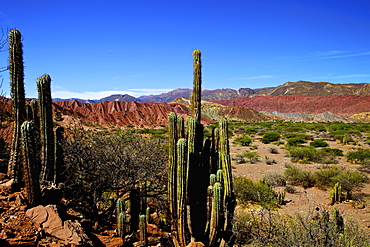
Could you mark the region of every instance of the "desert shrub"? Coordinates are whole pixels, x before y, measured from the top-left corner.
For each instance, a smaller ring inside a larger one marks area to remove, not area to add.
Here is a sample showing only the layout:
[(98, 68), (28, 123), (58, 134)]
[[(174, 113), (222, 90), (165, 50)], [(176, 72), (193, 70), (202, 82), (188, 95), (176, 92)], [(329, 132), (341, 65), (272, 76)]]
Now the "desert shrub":
[(249, 162), (253, 164), (257, 162), (258, 162), (260, 156), (257, 152), (253, 152), (247, 150), (242, 153), (236, 156), (239, 158), (241, 158), (245, 160), (245, 162), (238, 162), (241, 163)]
[(318, 140), (313, 140), (315, 141), (310, 142), (310, 146), (312, 146), (316, 148), (319, 147), (327, 147), (329, 144), (322, 139), (316, 139)]
[(292, 162), (296, 162), (304, 164), (307, 164), (313, 162), (328, 164), (333, 164), (337, 163), (333, 155), (332, 155), (328, 152), (324, 150), (324, 151), (320, 149), (316, 149), (312, 146), (307, 146), (297, 147), (291, 146), (287, 149), (291, 157)]
[(265, 134), (264, 134), (262, 139), (260, 140), (265, 144), (266, 144), (277, 141), (280, 139), (281, 135), (277, 132), (269, 132)]
[(276, 186), (286, 186), (286, 181), (284, 175), (283, 175), (279, 173), (273, 172), (274, 173), (269, 173), (264, 176), (264, 179), (267, 184), (273, 187)]
[(323, 148), (320, 150), (328, 155), (335, 156), (343, 156), (344, 154), (343, 155), (343, 150), (335, 148)]
[(247, 136), (241, 136), (234, 139), (234, 144), (235, 144), (243, 146), (249, 146), (253, 141), (253, 139)]
[(255, 203), (260, 205), (264, 207), (275, 207), (277, 202), (276, 194), (268, 184), (262, 180), (254, 182), (250, 179), (243, 177), (236, 177), (234, 180), (234, 187), (235, 195), (240, 205), (245, 206), (251, 203)]
[(317, 161), (319, 159), (317, 149), (316, 151), (313, 147), (309, 147), (305, 146), (306, 147), (291, 147), (287, 149), (291, 157), (293, 163), (294, 162), (305, 163), (309, 163), (313, 161)]
[(323, 169), (314, 173), (315, 185), (322, 189), (328, 188), (329, 187), (333, 187), (335, 183), (336, 183), (334, 178), (344, 172), (341, 170), (336, 166), (332, 167), (331, 167)]
[(305, 140), (311, 140), (312, 138), (313, 137), (304, 133), (290, 132), (286, 133), (284, 135), (285, 138), (290, 139), (288, 138), (300, 137)]
[(295, 185), (302, 186), (306, 188), (314, 186), (315, 182), (315, 179), (312, 173), (308, 171), (305, 171), (301, 169), (296, 166), (291, 165), (287, 165), (284, 173), (286, 180), (290, 182), (290, 184)]
[(326, 209), (318, 207), (314, 210), (301, 214), (297, 214), (293, 216), (281, 215), (265, 209), (248, 211), (248, 212), (240, 210), (236, 212), (235, 216), (234, 229), (237, 246), (269, 246), (273, 247), (288, 246), (300, 246), (304, 247), (315, 246), (370, 246), (370, 238), (366, 231), (360, 228), (358, 224), (353, 221), (349, 220), (344, 221), (343, 218), (337, 209), (333, 209), (332, 214)]
[(258, 148), (258, 146), (257, 145), (253, 145), (248, 148), (251, 150), (257, 150)]
[(342, 186), (342, 191), (344, 191), (348, 194), (346, 196), (347, 198), (345, 199), (352, 199), (351, 196), (353, 189), (359, 186), (363, 183), (368, 182), (368, 178), (357, 170), (345, 170), (347, 171), (343, 172), (332, 178), (333, 183), (338, 183)]
[(146, 181), (145, 189), (140, 191), (140, 197), (146, 196), (159, 199), (166, 192), (167, 170), (166, 172), (167, 152), (162, 144), (156, 140), (147, 139), (130, 131), (122, 131), (109, 135), (105, 135), (99, 132), (95, 132), (78, 130), (72, 130), (67, 133), (67, 137), (63, 145), (64, 155), (64, 159), (66, 167), (64, 175), (66, 179), (64, 186), (69, 199), (73, 199), (73, 203), (85, 205), (85, 209), (95, 214), (105, 208), (99, 208), (99, 205), (106, 205), (102, 202), (104, 193), (109, 192), (117, 196), (144, 185), (138, 181)]
[(370, 149), (360, 149), (357, 151), (351, 151), (347, 153), (346, 157), (348, 162), (356, 164), (362, 164), (369, 160), (370, 160)]
[(299, 137), (294, 137), (290, 138), (287, 140), (287, 144), (291, 146), (299, 146), (301, 144), (306, 143), (306, 141), (303, 137), (297, 136)]

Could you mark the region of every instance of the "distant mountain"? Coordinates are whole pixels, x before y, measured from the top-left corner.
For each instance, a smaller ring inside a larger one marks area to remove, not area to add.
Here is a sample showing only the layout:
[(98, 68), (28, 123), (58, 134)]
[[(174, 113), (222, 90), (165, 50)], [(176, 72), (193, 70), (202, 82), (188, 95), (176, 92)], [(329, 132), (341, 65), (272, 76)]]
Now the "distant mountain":
[[(225, 88), (226, 89), (202, 90), (202, 99), (207, 101), (216, 100), (228, 100), (239, 97), (245, 97), (266, 96), (271, 95), (275, 96), (290, 95), (317, 96), (342, 95), (370, 96), (370, 84), (366, 83), (359, 83), (337, 84), (326, 82), (318, 82), (299, 81), (295, 82), (287, 82), (282, 85), (275, 87), (270, 87), (253, 89), (249, 88), (241, 88), (237, 90)], [(74, 98), (70, 99), (53, 98), (54, 101), (70, 101), (74, 100), (85, 103), (97, 103), (113, 101), (145, 102), (160, 103), (168, 103), (180, 97), (186, 98), (190, 98), (191, 89), (181, 89), (179, 88), (166, 93), (164, 93), (157, 95), (147, 95), (136, 98), (127, 94), (123, 95), (117, 94), (113, 95), (97, 100), (86, 100)]]
[(356, 95), (365, 96), (370, 95), (369, 84), (365, 83), (334, 84), (327, 82), (318, 82), (299, 81), (295, 82), (287, 82), (284, 84), (277, 87), (272, 91), (268, 94), (276, 96), (285, 95), (293, 95), (316, 96), (342, 95)]
[(143, 102), (151, 102), (158, 103), (163, 102), (168, 103), (177, 98), (181, 97), (186, 98), (190, 98), (190, 93), (193, 91), (190, 89), (181, 89), (179, 88), (166, 93), (164, 93), (157, 95), (139, 96), (141, 97), (137, 98)]
[(86, 103), (93, 103), (97, 104), (103, 102), (118, 101), (137, 102), (142, 102), (139, 99), (134, 97), (127, 94), (121, 95), (123, 94), (113, 94), (115, 95), (108, 96), (101, 99), (93, 100), (87, 100), (76, 98), (63, 99), (59, 98), (53, 98), (53, 101), (57, 102), (70, 101), (76, 100), (77, 102)]
[(94, 103), (98, 103), (105, 102), (115, 101), (119, 101), (136, 102), (141, 102), (141, 100), (132, 96), (131, 96), (127, 94), (122, 95), (120, 94), (115, 94), (101, 99), (97, 102)]

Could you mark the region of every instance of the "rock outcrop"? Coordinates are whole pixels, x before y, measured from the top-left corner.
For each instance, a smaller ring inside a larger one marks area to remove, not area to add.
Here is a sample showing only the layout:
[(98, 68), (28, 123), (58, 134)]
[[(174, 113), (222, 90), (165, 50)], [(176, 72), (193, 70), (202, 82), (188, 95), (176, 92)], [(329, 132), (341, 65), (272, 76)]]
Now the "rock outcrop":
[(26, 210), (26, 216), (30, 218), (35, 224), (39, 224), (42, 229), (47, 233), (51, 235), (60, 239), (64, 240), (66, 246), (82, 246), (80, 245), (89, 246), (93, 246), (93, 242), (89, 238), (84, 231), (79, 222), (70, 220), (64, 221), (61, 219), (58, 213), (56, 205), (50, 205), (46, 206), (39, 206)]

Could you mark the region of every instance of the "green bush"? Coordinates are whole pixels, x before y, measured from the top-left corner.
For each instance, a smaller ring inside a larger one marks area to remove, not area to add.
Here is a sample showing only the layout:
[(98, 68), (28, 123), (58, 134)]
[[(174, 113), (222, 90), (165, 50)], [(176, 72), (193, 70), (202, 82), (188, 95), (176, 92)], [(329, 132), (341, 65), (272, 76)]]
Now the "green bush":
[(328, 155), (335, 156), (343, 156), (344, 154), (343, 155), (343, 150), (335, 148), (323, 148), (320, 150)]
[(258, 162), (260, 155), (256, 152), (252, 152), (247, 150), (242, 153), (237, 155), (237, 159), (238, 157), (239, 159), (238, 163), (244, 163), (249, 162), (253, 164), (257, 162)]
[(342, 172), (336, 165), (335, 167), (331, 167), (323, 169), (314, 173), (315, 183), (315, 185), (322, 189), (325, 189), (329, 187), (333, 187), (334, 186), (336, 182), (335, 182), (334, 178), (341, 174)]
[(347, 153), (346, 157), (348, 162), (356, 164), (362, 164), (369, 160), (370, 160), (370, 149), (360, 149), (357, 151), (351, 151)]
[(302, 137), (301, 137), (297, 136), (299, 137), (294, 137), (290, 138), (287, 140), (287, 144), (291, 146), (299, 146), (301, 144), (306, 143), (306, 140)]
[(290, 139), (288, 138), (300, 137), (305, 140), (312, 140), (312, 136), (308, 135), (304, 133), (290, 132), (286, 133), (284, 135), (285, 138)]
[(247, 136), (243, 136), (235, 138), (234, 143), (235, 144), (243, 146), (249, 146), (253, 141), (253, 139)]
[(264, 134), (262, 139), (260, 140), (265, 144), (266, 144), (277, 141), (280, 139), (281, 135), (277, 132), (269, 132), (265, 134)]
[(234, 187), (235, 195), (238, 201), (242, 206), (246, 206), (250, 203), (255, 203), (260, 205), (264, 207), (276, 207), (277, 200), (276, 198), (276, 194), (269, 185), (262, 180), (254, 182), (250, 179), (243, 177), (236, 177), (234, 180)]
[(292, 146), (287, 149), (291, 157), (292, 162), (296, 162), (304, 164), (307, 164), (313, 162), (328, 164), (332, 164), (339, 163), (335, 160), (334, 155), (333, 155), (327, 150), (316, 149), (312, 146), (308, 146), (298, 147)]
[(322, 139), (318, 139), (313, 141), (310, 143), (310, 146), (312, 146), (316, 148), (319, 147), (327, 147), (329, 144)]
[(308, 171), (305, 171), (301, 169), (296, 166), (290, 165), (288, 165), (284, 173), (285, 176), (287, 181), (289, 181), (292, 185), (296, 185), (301, 186), (306, 188), (314, 186), (315, 182), (315, 179), (312, 173)]

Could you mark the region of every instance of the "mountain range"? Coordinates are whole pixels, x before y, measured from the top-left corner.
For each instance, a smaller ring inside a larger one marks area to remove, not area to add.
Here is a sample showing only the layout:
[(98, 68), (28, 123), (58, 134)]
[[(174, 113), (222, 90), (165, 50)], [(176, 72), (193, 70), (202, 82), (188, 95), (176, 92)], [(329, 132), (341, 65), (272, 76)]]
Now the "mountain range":
[[(370, 84), (366, 83), (359, 83), (337, 84), (326, 82), (318, 82), (298, 81), (296, 82), (287, 82), (282, 85), (275, 87), (270, 87), (253, 89), (249, 88), (241, 88), (237, 90), (231, 89), (225, 89), (203, 90), (202, 93), (202, 99), (207, 101), (214, 100), (229, 100), (238, 97), (249, 97), (273, 95), (273, 96), (290, 95), (317, 96), (340, 95), (347, 95), (366, 96), (370, 95)], [(75, 98), (67, 99), (54, 98), (53, 101), (70, 101), (75, 100), (79, 102), (90, 103), (97, 103), (115, 101), (142, 102), (168, 103), (179, 97), (189, 98), (192, 91), (191, 89), (176, 89), (169, 92), (156, 95), (146, 95), (136, 98), (127, 94), (116, 94), (95, 100), (87, 100)]]

